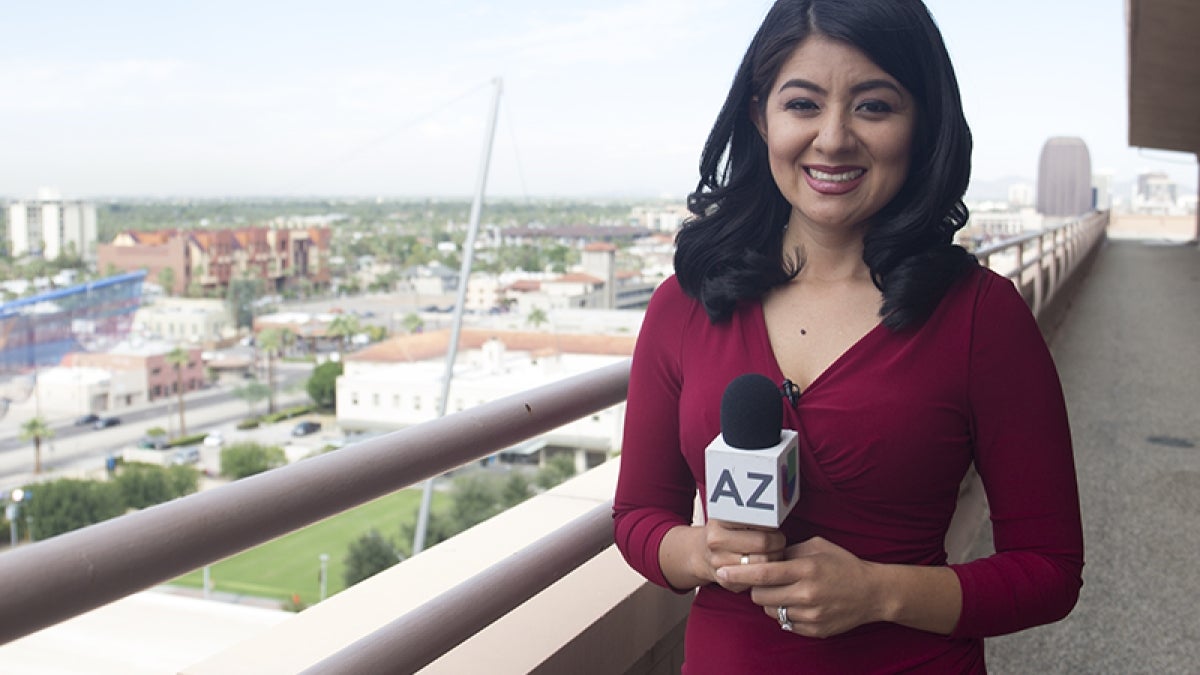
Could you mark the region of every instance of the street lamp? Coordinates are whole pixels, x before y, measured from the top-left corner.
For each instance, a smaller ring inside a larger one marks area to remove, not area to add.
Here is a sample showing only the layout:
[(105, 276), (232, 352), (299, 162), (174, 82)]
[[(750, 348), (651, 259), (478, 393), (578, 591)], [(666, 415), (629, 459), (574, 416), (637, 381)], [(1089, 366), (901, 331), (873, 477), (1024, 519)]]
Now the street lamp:
[(12, 491), (10, 503), (6, 505), (6, 518), (10, 524), (11, 547), (15, 548), (18, 542), (18, 534), (16, 520), (19, 513), (19, 504), (25, 496), (23, 489), (19, 488)]
[(320, 585), (319, 602), (323, 602), (326, 598), (327, 584), (327, 575), (329, 556), (328, 554), (323, 553), (319, 555), (320, 567), (319, 577)]

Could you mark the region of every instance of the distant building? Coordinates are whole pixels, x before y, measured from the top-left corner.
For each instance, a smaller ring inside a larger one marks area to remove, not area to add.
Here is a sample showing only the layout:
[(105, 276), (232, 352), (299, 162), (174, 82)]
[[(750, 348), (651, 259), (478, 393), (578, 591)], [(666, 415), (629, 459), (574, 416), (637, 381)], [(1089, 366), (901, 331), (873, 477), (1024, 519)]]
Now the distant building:
[(1133, 201), (1133, 212), (1143, 214), (1166, 215), (1174, 215), (1186, 212), (1179, 204), (1177, 186), (1166, 173), (1158, 172), (1143, 172), (1138, 175), (1134, 188)]
[(1008, 190), (1008, 203), (1011, 208), (1016, 209), (1035, 206), (1035, 195), (1033, 186), (1027, 183), (1016, 183), (1011, 185)]
[(163, 297), (142, 306), (134, 317), (133, 332), (145, 338), (186, 342), (211, 347), (236, 338), (235, 324), (228, 305), (224, 300)]
[(75, 200), (64, 200), (49, 192), (44, 192), (37, 199), (11, 202), (8, 206), (8, 244), (9, 254), (14, 257), (30, 255), (52, 260), (64, 255), (79, 257), (88, 263), (96, 260), (98, 234), (95, 204), (89, 201)]
[(319, 289), (330, 284), (329, 257), (331, 234), (329, 227), (315, 227), (247, 228), (223, 230), (164, 230), (144, 232), (128, 231), (118, 234), (111, 243), (98, 245), (98, 265), (101, 270), (146, 270), (151, 280), (171, 287), (163, 289), (179, 296), (194, 286), (203, 291), (222, 293), (232, 279), (245, 278), (261, 279), (267, 283), (266, 293), (273, 293), (305, 284)]
[(630, 219), (632, 223), (644, 229), (667, 233), (673, 233), (679, 230), (682, 224), (691, 214), (683, 204), (667, 207), (655, 207), (639, 206), (632, 209)]
[(1055, 137), (1046, 141), (1042, 149), (1039, 164), (1037, 204), (1038, 213), (1050, 217), (1074, 217), (1094, 210), (1090, 153), (1083, 140), (1076, 137)]
[[(632, 355), (635, 335), (568, 334), (551, 331), (507, 331), (464, 328), (460, 335), (459, 350), (445, 412), (451, 414), (548, 383), (628, 359)], [(345, 429), (394, 430), (437, 418), (450, 331), (443, 330), (393, 338), (346, 357), (344, 374), (336, 380), (337, 424)], [(620, 447), (623, 419), (623, 404), (552, 430), (536, 443), (524, 444), (511, 453), (575, 452), (577, 466), (590, 466), (601, 462)]]
[(39, 374), (38, 385), (41, 407), (62, 414), (79, 414), (104, 411), (113, 412), (177, 395), (180, 385), (186, 393), (204, 387), (205, 373), (199, 348), (186, 349), (190, 361), (177, 374), (174, 366), (167, 362), (167, 355), (176, 348), (173, 343), (162, 341), (130, 340), (117, 345), (107, 352), (75, 352), (65, 356), (61, 367), (51, 369)]

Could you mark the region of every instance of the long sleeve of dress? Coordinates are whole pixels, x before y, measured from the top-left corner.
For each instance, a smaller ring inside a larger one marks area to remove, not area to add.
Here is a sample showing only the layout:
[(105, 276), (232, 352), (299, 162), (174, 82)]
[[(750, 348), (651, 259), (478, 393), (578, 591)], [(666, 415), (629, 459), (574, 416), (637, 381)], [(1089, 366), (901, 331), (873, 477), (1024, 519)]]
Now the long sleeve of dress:
[(679, 447), (682, 342), (689, 322), (696, 319), (675, 280), (672, 276), (658, 289), (650, 302), (633, 356), (627, 402), (628, 413), (624, 431), (619, 482), (614, 500), (614, 536), (616, 544), (630, 566), (654, 583), (670, 588), (659, 565), (658, 552), (663, 537), (673, 526), (691, 524), (696, 485)]
[(1055, 366), (1034, 319), (1013, 285), (997, 278), (980, 286), (971, 338), (968, 389), (975, 463), (987, 493), (997, 554), (954, 567), (963, 589), (963, 608), (953, 637), (987, 637), (1011, 632), (1062, 619), (1074, 606), (1082, 583), (1083, 545), (1077, 485), (1066, 409)]

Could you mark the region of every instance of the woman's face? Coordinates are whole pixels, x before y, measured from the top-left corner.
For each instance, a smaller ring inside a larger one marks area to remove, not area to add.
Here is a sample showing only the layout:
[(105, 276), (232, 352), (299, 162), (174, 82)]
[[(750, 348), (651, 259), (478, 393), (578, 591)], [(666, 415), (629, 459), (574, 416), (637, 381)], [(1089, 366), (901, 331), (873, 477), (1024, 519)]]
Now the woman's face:
[(766, 143), (772, 175), (783, 195), (793, 207), (789, 225), (862, 229), (899, 191), (907, 175), (915, 126), (915, 103), (907, 90), (854, 46), (816, 34), (804, 40), (782, 67), (764, 105), (755, 100), (751, 114)]

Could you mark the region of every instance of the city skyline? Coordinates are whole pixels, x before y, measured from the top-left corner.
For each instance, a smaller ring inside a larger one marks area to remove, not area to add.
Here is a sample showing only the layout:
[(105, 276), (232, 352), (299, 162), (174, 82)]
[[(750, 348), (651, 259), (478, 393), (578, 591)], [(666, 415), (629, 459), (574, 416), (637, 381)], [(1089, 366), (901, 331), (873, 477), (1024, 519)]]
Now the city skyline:
[[(0, 81), (9, 82), (9, 96), (0, 97), (0, 125), (7, 129), (0, 195), (21, 200), (48, 186), (69, 197), (464, 196), (474, 188), (494, 76), (505, 82), (487, 192), (492, 197), (681, 197), (695, 186), (698, 154), (744, 50), (770, 3), (725, 0), (555, 3), (550, 1), (425, 3), (256, 3), (249, 7), (224, 0), (191, 8), (130, 1), (98, 6), (76, 2), (23, 6), (7, 18), (6, 44), (0, 48)], [(1079, 136), (1087, 143), (1096, 171), (1112, 172), (1115, 184), (1130, 183), (1140, 171), (1165, 171), (1185, 193), (1195, 193), (1197, 170), (1194, 155), (1127, 148), (1125, 7), (1122, 1), (994, 4), (928, 0), (955, 62), (975, 143), (973, 185), (1036, 178), (1040, 147), (1051, 136)]]

